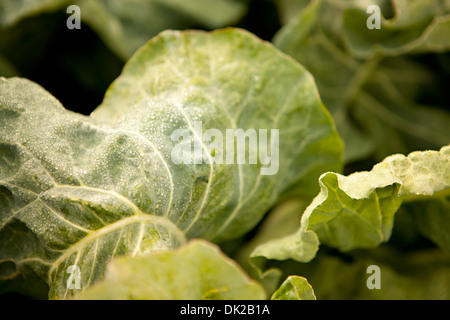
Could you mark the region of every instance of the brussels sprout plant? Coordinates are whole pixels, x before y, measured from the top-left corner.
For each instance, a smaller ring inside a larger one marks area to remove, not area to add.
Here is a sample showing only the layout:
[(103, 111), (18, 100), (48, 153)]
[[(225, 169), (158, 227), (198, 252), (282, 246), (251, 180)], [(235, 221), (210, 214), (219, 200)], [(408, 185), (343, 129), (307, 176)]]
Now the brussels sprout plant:
[[(444, 87), (450, 76), (450, 1), (392, 1), (270, 0), (263, 1), (207, 0), (77, 0), (0, 0), (0, 235), (0, 293), (6, 297), (45, 299), (240, 299), (308, 300), (313, 299), (450, 299), (450, 101)], [(66, 50), (52, 43), (62, 38), (69, 39)], [(256, 19), (267, 19), (265, 29)]]

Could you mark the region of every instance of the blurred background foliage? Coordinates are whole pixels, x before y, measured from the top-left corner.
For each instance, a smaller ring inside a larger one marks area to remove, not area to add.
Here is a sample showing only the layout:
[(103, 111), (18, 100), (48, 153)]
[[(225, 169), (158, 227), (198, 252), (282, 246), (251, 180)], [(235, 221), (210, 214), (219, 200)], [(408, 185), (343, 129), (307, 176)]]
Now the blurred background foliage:
[[(204, 0), (0, 0), (0, 77), (21, 76), (37, 82), (59, 99), (66, 108), (88, 115), (100, 104), (109, 85), (120, 73), (126, 61), (138, 48), (165, 29), (193, 29), (212, 30), (229, 26), (243, 28), (270, 42), (305, 66), (314, 76), (322, 99), (330, 112), (345, 143), (345, 174), (362, 170), (370, 170), (373, 165), (392, 153), (408, 153), (415, 150), (437, 149), (450, 143), (450, 0), (444, 0)], [(450, 256), (437, 249), (436, 245), (420, 234), (422, 226), (410, 217), (417, 214), (405, 207), (397, 214), (391, 240), (377, 249), (344, 253), (322, 246), (318, 256), (311, 263), (271, 262), (266, 267), (279, 267), (286, 275), (299, 274), (307, 277), (319, 299), (352, 299), (356, 298), (415, 299), (450, 297)], [(288, 203), (272, 211), (259, 227), (241, 239), (223, 244), (223, 249), (241, 263), (251, 273), (255, 273), (247, 263), (248, 254), (258, 243), (294, 231), (305, 206), (309, 203), (307, 199), (299, 203)], [(396, 289), (389, 291), (369, 291), (364, 285), (366, 277), (365, 269), (368, 264), (378, 264), (386, 270), (382, 286)], [(366, 8), (375, 3), (382, 9), (381, 30), (369, 30), (366, 26), (367, 15)], [(73, 4), (81, 8), (81, 29), (69, 30), (66, 26), (68, 6)], [(348, 283), (347, 278), (362, 280)], [(31, 291), (30, 296), (40, 296)]]

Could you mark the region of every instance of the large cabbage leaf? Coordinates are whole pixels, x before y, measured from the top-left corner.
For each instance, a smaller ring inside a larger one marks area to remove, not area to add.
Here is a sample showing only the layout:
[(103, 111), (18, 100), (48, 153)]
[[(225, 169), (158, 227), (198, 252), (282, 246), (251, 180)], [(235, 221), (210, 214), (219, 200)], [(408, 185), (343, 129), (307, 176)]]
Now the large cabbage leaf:
[[(68, 266), (79, 266), (82, 290), (103, 276), (106, 263), (115, 256), (125, 254), (137, 256), (177, 247), (190, 238), (203, 238), (217, 242), (237, 237), (253, 228), (273, 205), (283, 197), (296, 196), (311, 197), (318, 191), (317, 180), (322, 172), (341, 170), (342, 144), (330, 116), (320, 101), (312, 76), (296, 62), (249, 33), (234, 28), (211, 32), (165, 32), (148, 43), (128, 62), (122, 74), (108, 91), (102, 105), (89, 117), (69, 112), (52, 96), (37, 84), (18, 78), (0, 79), (0, 268), (3, 279), (12, 278), (31, 268), (50, 284), (50, 297), (70, 297), (75, 293), (66, 286)], [(204, 129), (279, 129), (279, 169), (276, 175), (260, 175), (261, 164), (219, 164), (208, 161), (198, 164), (175, 164), (171, 159), (171, 151), (175, 144), (170, 135), (177, 129), (186, 129), (201, 146), (208, 160), (212, 156), (193, 128), (194, 121), (202, 122)]]

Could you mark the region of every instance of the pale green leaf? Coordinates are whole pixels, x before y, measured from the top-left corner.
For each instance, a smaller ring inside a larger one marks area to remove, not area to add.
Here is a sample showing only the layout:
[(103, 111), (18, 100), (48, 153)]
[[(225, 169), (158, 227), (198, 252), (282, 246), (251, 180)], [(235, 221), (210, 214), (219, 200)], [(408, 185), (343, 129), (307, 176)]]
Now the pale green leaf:
[[(252, 259), (270, 259), (281, 260), (292, 259), (302, 262), (310, 261), (315, 255), (320, 241), (343, 251), (359, 248), (371, 248), (389, 240), (392, 231), (394, 215), (402, 202), (432, 201), (443, 201), (447, 204), (450, 188), (450, 145), (437, 151), (414, 152), (407, 156), (399, 155), (390, 156), (376, 166), (369, 172), (356, 172), (347, 177), (333, 173), (325, 173), (319, 180), (322, 190), (305, 211), (301, 219), (301, 225), (298, 232), (289, 236), (270, 241), (256, 248), (252, 255)], [(446, 225), (449, 218), (449, 211), (444, 207), (435, 206), (428, 209), (433, 210), (433, 214), (427, 214), (428, 224), (437, 228), (442, 228), (440, 232), (433, 233), (430, 237), (444, 248), (448, 248), (448, 231)], [(432, 227), (423, 227), (431, 234)], [(439, 221), (445, 222), (438, 227)], [(426, 214), (427, 210), (423, 210), (422, 214)]]
[(258, 300), (265, 299), (265, 292), (258, 283), (246, 276), (237, 263), (226, 256), (215, 246), (205, 241), (194, 240), (176, 250), (163, 252), (144, 257), (123, 257), (113, 260), (108, 266), (104, 280), (94, 285), (75, 298), (83, 300), (236, 300)]
[(312, 287), (304, 277), (294, 276), (289, 276), (283, 283), (277, 291), (272, 295), (271, 299), (274, 300), (316, 300)]
[[(92, 115), (96, 119), (127, 128), (154, 141), (164, 158), (170, 160), (170, 154), (173, 144), (169, 136), (176, 128), (185, 128), (192, 131), (194, 121), (202, 121), (203, 129), (216, 128), (224, 132), (228, 129), (258, 129), (280, 128), (279, 169), (276, 175), (260, 175), (260, 165), (213, 165), (205, 163), (194, 166), (171, 165), (179, 176), (181, 195), (174, 194), (174, 204), (186, 197), (193, 197), (188, 209), (198, 213), (177, 218), (179, 226), (186, 231), (188, 236), (219, 240), (235, 237), (254, 226), (280, 196), (313, 195), (315, 180), (326, 167), (339, 167), (342, 146), (329, 116), (318, 99), (312, 78), (305, 70), (266, 43), (261, 42), (246, 32), (229, 29), (215, 32), (208, 36), (201, 32), (184, 33), (166, 32), (138, 52), (125, 68), (123, 73), (111, 86), (102, 104)], [(192, 185), (197, 189), (198, 194), (191, 194)], [(207, 216), (200, 218), (201, 211)]]
[(437, 52), (444, 52), (450, 50), (450, 5), (449, 1), (419, 0), (410, 1), (400, 0), (393, 0), (393, 7), (395, 15), (390, 19), (386, 20), (382, 16), (380, 29), (371, 29), (364, 27), (369, 16), (366, 12), (367, 6), (350, 7), (343, 12), (343, 32), (344, 38), (349, 48), (354, 55), (365, 58), (381, 52), (385, 55), (397, 55), (414, 52), (414, 53), (430, 51)]
[[(68, 278), (75, 275), (67, 269), (74, 264), (80, 268), (81, 290), (103, 277), (105, 265), (115, 256), (125, 254), (137, 256), (177, 247), (188, 238), (202, 238), (219, 241), (236, 238), (252, 229), (270, 208), (283, 197), (302, 194), (307, 197), (318, 191), (316, 180), (324, 170), (340, 170), (342, 143), (326, 110), (319, 99), (312, 77), (295, 61), (248, 33), (234, 28), (213, 32), (165, 32), (142, 48), (127, 64), (122, 74), (107, 93), (104, 101), (91, 118), (67, 111), (53, 96), (31, 81), (15, 78), (0, 80), (0, 269), (8, 279), (30, 267), (50, 284), (50, 297), (69, 297), (78, 291), (67, 287)], [(177, 129), (187, 129), (191, 134), (193, 121), (201, 121), (204, 129), (279, 129), (279, 169), (275, 175), (261, 175), (262, 164), (218, 164), (210, 161), (199, 164), (174, 164), (170, 153), (177, 143), (170, 136)]]

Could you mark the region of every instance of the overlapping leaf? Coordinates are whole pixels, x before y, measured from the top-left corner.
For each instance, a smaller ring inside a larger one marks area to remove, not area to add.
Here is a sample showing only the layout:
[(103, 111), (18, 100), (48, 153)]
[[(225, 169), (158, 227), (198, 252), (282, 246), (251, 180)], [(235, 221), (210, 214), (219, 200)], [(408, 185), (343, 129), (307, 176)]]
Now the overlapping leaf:
[[(66, 281), (74, 273), (67, 268), (76, 264), (80, 269), (81, 290), (102, 277), (106, 263), (118, 254), (143, 255), (159, 250), (177, 247), (187, 239), (199, 237), (219, 241), (236, 237), (250, 230), (281, 197), (300, 194), (311, 196), (315, 191), (316, 180), (323, 170), (340, 170), (342, 145), (329, 115), (319, 99), (312, 77), (299, 65), (268, 44), (241, 30), (228, 29), (209, 34), (202, 32), (165, 32), (143, 47), (126, 66), (123, 73), (106, 94), (104, 102), (90, 118), (66, 111), (57, 100), (36, 84), (23, 79), (1, 79), (0, 86), (0, 257), (2, 276), (10, 278), (30, 267), (51, 284), (51, 297), (68, 297), (77, 292), (68, 288)], [(219, 164), (206, 161), (200, 164), (175, 164), (170, 157), (176, 142), (170, 138), (175, 129), (185, 129), (206, 148), (191, 126), (194, 121), (200, 121), (205, 129), (279, 129), (279, 169), (276, 175), (260, 175), (261, 164)]]
[(289, 276), (283, 283), (279, 289), (272, 295), (271, 299), (274, 300), (315, 300), (316, 298), (313, 290), (306, 279), (302, 277), (296, 276)]
[[(392, 231), (394, 215), (402, 203), (425, 202), (431, 207), (421, 213), (426, 215), (427, 225), (422, 228), (435, 241), (445, 249), (449, 247), (447, 223), (450, 218), (448, 208), (450, 184), (450, 145), (438, 151), (413, 152), (407, 157), (400, 155), (393, 155), (378, 164), (369, 172), (357, 172), (347, 177), (333, 173), (325, 173), (319, 180), (322, 190), (305, 211), (301, 219), (301, 226), (298, 232), (289, 236), (273, 240), (256, 248), (252, 255), (253, 259), (263, 258), (280, 260), (291, 259), (303, 262), (310, 261), (315, 255), (320, 241), (343, 251), (359, 248), (375, 247), (389, 239)], [(438, 204), (430, 206), (430, 202)]]
[(221, 253), (219, 249), (205, 241), (193, 240), (188, 244), (174, 251), (163, 252), (144, 257), (122, 257), (112, 261), (107, 270), (104, 280), (96, 284), (75, 298), (86, 300), (181, 300), (258, 300), (265, 299), (265, 292), (259, 284), (244, 274), (235, 262)]

